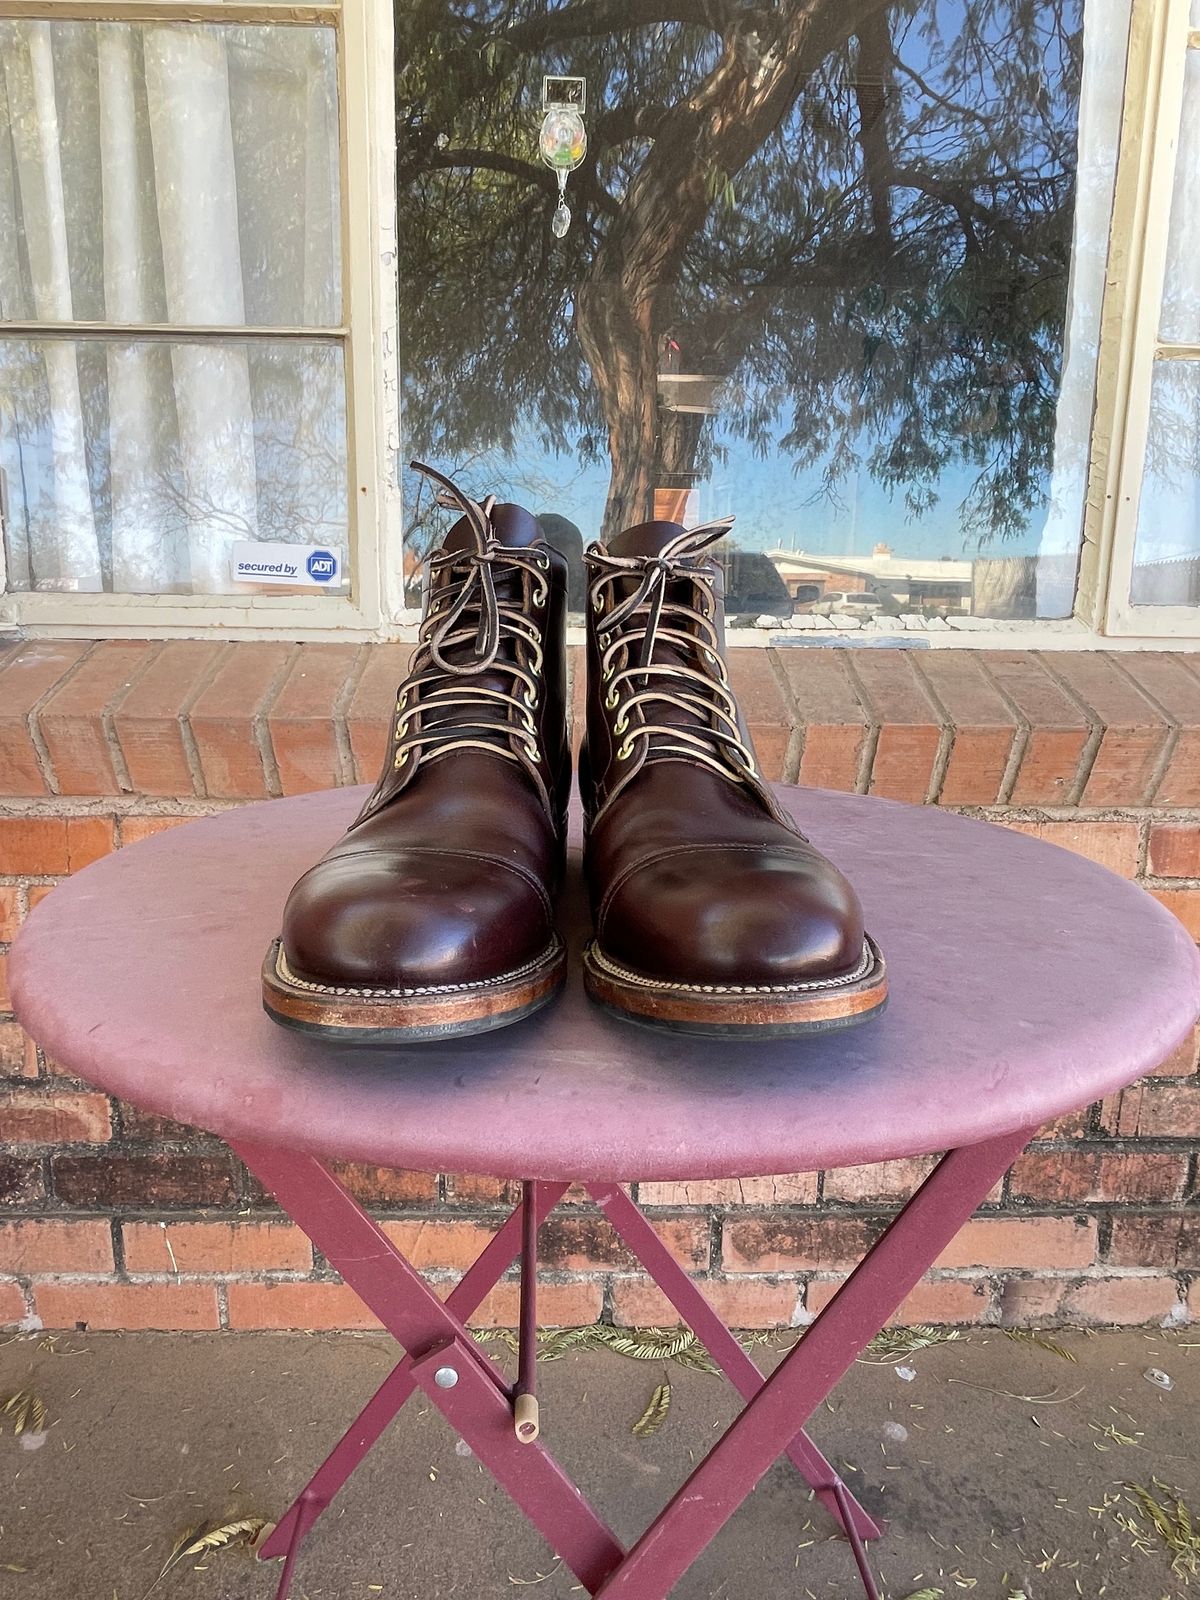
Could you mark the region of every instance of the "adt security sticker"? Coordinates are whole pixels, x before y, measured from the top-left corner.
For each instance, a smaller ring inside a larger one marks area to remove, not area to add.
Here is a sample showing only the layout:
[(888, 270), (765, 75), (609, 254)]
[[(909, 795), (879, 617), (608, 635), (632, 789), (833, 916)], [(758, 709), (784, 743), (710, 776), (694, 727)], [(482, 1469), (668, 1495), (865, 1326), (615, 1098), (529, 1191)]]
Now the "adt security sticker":
[(281, 542), (238, 541), (233, 547), (231, 571), (234, 582), (258, 585), (269, 584), (318, 588), (339, 586), (343, 582), (341, 549), (312, 545), (297, 545)]

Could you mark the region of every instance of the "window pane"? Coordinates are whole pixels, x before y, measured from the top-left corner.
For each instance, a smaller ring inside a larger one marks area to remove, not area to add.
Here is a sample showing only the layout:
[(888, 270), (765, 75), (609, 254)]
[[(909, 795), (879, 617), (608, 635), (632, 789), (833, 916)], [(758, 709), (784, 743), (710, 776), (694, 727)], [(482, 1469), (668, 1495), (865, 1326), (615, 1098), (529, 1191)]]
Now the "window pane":
[[(906, 0), (859, 15), (836, 0), (786, 0), (767, 8), (738, 0), (666, 23), (633, 0), (605, 8), (612, 31), (571, 26), (574, 9), (535, 0), (518, 17), (486, 0), (436, 0), (426, 7), (397, 6), (401, 307), (407, 448), (459, 472), (471, 488), (523, 500), (573, 548), (658, 512), (697, 520), (737, 512), (729, 560), (733, 613), (783, 615), (828, 593), (876, 592), (881, 614), (1069, 615), (1081, 537), (1100, 312), (1124, 78), (1129, 0), (1030, 6), (1023, 0)], [(557, 185), (536, 154), (544, 73), (586, 77), (588, 154), (565, 188), (574, 217), (562, 240), (550, 233)], [(414, 551), (436, 536), (429, 492), (414, 481), (407, 500)]]
[(230, 575), (234, 545), (240, 541), (318, 545), (341, 557), (345, 571), (348, 505), (344, 372), (341, 347), (272, 340), (210, 342), (0, 340), (0, 485), (10, 588), (131, 593), (251, 593)]
[(1141, 491), (1130, 599), (1136, 605), (1200, 605), (1200, 361), (1166, 361), (1156, 364), (1152, 390), (1145, 472)]
[(335, 41), (332, 29), (0, 20), (0, 318), (14, 320), (240, 325), (331, 326), (341, 324), (340, 209)]
[(1200, 342), (1200, 206), (1197, 199), (1200, 188), (1200, 49), (1192, 49), (1187, 52), (1183, 101), (1171, 213), (1160, 334), (1165, 341)]

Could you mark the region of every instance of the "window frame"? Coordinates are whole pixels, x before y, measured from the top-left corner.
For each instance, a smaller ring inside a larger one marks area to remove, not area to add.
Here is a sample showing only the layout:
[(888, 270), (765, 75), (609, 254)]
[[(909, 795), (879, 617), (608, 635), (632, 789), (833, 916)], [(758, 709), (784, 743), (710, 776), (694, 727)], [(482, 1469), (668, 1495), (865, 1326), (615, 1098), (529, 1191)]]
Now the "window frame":
[(1141, 489), (1144, 473), (1154, 372), (1158, 361), (1200, 358), (1200, 345), (1160, 340), (1159, 332), (1188, 50), (1200, 48), (1200, 31), (1189, 26), (1189, 0), (1134, 0), (1116, 193), (1110, 237), (1108, 291), (1105, 298), (1084, 545), (1076, 601), (1076, 616), (1102, 638), (1121, 644), (1141, 641), (1159, 647), (1173, 640), (1185, 648), (1200, 639), (1200, 607), (1193, 605), (1136, 605), (1130, 600)]
[[(403, 604), (391, 554), (401, 542), (395, 461), (399, 444), (395, 337), (383, 331), (395, 327), (395, 199), (390, 6), (383, 0), (207, 0), (0, 0), (0, 18), (44, 21), (153, 22), (326, 27), (333, 29), (336, 61), (341, 212), (341, 315), (337, 325), (322, 328), (0, 321), (0, 336), (118, 341), (146, 337), (173, 342), (246, 339), (335, 344), (342, 351), (345, 383), (349, 594), (167, 594), (0, 591), (0, 627), (16, 627), (29, 637), (154, 637), (204, 634), (216, 629), (226, 638), (260, 638), (290, 632), (305, 639), (377, 635)], [(3, 582), (3, 547), (0, 543), (0, 590)]]

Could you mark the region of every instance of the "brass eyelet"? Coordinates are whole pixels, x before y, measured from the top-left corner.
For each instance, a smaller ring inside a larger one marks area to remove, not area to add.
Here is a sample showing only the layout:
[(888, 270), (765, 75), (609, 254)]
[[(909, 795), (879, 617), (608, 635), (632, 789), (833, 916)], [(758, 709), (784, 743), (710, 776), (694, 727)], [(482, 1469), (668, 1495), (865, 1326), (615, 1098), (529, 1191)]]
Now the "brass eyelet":
[(618, 704), (618, 696), (615, 689), (609, 691), (605, 698), (604, 703), (607, 710), (615, 710)]
[(614, 721), (614, 733), (620, 736), (625, 735), (629, 726), (628, 721), (623, 713)]
[(616, 752), (616, 759), (619, 761), (625, 761), (631, 758), (632, 754), (632, 744), (630, 740), (624, 740)]

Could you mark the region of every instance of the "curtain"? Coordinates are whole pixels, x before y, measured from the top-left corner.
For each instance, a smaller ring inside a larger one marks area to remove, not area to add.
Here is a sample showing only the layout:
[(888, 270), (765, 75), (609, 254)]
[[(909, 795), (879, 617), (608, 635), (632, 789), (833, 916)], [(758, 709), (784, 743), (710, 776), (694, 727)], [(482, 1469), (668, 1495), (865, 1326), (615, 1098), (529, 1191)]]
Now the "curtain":
[(1085, 0), (1083, 18), (1083, 59), (1079, 105), (1076, 192), (1061, 383), (1057, 405), (1047, 512), (1036, 562), (1036, 617), (1067, 618), (1073, 611), (1089, 463), (1102, 304), (1105, 285), (1113, 195), (1123, 102), (1129, 18), (1128, 0)]
[[(320, 29), (34, 21), (0, 21), (0, 315), (9, 320), (222, 326), (327, 326), (341, 322), (337, 115), (332, 34)], [(345, 534), (345, 458), (341, 362), (338, 348), (279, 341), (0, 339), (0, 465), (7, 479), (9, 587), (130, 592), (213, 592), (230, 589), (230, 547), (239, 539), (329, 540)]]

